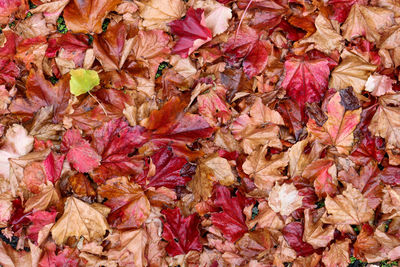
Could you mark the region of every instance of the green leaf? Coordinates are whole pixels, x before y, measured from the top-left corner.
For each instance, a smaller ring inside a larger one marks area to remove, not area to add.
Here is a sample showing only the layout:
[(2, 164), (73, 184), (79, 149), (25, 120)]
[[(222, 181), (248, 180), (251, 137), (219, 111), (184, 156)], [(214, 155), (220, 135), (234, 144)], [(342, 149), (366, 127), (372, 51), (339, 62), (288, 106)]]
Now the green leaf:
[(63, 34), (65, 34), (69, 31), (68, 30), (65, 24), (64, 18), (61, 15), (57, 20), (57, 31)]
[(70, 81), (70, 90), (73, 95), (78, 96), (85, 93), (89, 92), (94, 87), (100, 83), (100, 80), (97, 72), (93, 70), (77, 69), (70, 71), (71, 78)]
[(102, 31), (105, 32), (106, 32), (107, 29), (110, 22), (110, 20), (111, 19), (107, 18), (103, 21), (102, 27)]

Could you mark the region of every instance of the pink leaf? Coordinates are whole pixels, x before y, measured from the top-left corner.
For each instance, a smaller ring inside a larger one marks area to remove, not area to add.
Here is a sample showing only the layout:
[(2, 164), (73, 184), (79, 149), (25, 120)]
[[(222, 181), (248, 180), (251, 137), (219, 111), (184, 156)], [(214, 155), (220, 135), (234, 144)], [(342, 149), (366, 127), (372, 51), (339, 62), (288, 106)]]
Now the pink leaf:
[(101, 158), (94, 149), (90, 146), (89, 142), (84, 139), (80, 134), (78, 130), (74, 129), (73, 130), (69, 130), (64, 134), (61, 146), (61, 151), (67, 152), (66, 159), (71, 163), (74, 168), (80, 172), (88, 172), (99, 166)]
[(43, 162), (44, 167), (47, 179), (49, 180), (54, 184), (60, 177), (63, 165), (63, 163), (65, 159), (65, 155), (59, 155), (52, 152), (46, 157), (46, 158)]
[(28, 238), (35, 242), (37, 242), (38, 238), (38, 234), (39, 232), (44, 226), (55, 222), (55, 219), (57, 215), (57, 213), (54, 209), (50, 211), (37, 211), (27, 216), (32, 223), (33, 224), (29, 226), (27, 230), (27, 234)]

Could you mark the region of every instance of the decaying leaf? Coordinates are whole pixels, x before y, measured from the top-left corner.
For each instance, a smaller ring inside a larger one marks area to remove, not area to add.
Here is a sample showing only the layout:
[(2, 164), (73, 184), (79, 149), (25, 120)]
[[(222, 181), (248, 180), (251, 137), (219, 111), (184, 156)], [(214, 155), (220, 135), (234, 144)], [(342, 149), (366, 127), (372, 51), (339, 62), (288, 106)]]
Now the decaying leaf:
[(138, 3), (140, 16), (143, 18), (143, 26), (148, 29), (166, 29), (168, 23), (174, 20), (179, 19), (184, 15), (185, 11), (185, 7), (183, 2), (179, 0), (149, 0)]

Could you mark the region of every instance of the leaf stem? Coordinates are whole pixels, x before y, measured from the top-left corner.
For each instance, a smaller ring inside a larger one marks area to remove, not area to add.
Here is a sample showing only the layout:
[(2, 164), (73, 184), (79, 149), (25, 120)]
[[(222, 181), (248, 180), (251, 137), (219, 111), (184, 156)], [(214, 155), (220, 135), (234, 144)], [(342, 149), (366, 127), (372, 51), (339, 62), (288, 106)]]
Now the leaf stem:
[(89, 91), (88, 90), (89, 95), (99, 104), (106, 116), (108, 116), (108, 114), (106, 110), (99, 100)]
[(245, 9), (242, 15), (237, 29), (235, 35), (235, 41), (242, 23), (245, 15), (246, 14), (248, 9), (253, 1), (254, 0), (250, 0)]

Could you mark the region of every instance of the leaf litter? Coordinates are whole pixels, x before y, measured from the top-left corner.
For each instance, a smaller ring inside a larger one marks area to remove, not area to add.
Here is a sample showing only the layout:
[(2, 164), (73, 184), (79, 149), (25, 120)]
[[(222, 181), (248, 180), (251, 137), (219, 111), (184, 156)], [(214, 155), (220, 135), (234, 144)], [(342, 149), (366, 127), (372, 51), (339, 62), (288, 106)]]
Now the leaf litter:
[(85, 1), (67, 0), (0, 0), (0, 265), (5, 267), (40, 266), (333, 266), (396, 266), (400, 256), (400, 101), (399, 66), (400, 2), (388, 0), (303, 1), (269, 0), (89, 0)]

